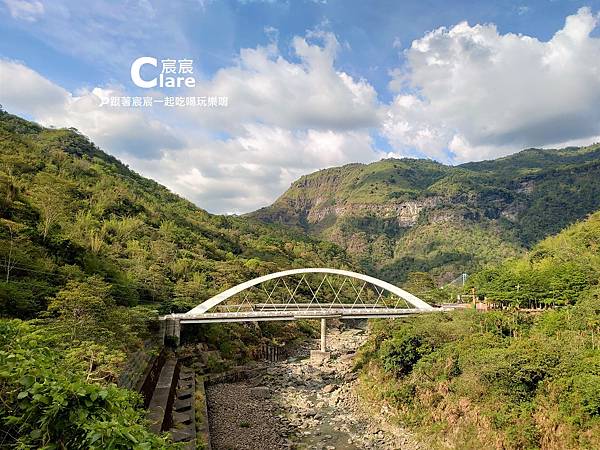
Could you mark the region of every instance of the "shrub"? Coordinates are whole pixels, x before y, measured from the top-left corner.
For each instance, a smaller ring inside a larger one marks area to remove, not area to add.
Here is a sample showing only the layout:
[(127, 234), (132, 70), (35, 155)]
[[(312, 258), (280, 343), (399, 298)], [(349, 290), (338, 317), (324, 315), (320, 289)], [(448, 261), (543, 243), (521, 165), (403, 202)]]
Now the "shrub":
[(408, 374), (423, 355), (429, 354), (432, 350), (431, 346), (418, 336), (406, 333), (402, 333), (389, 340), (384, 341), (379, 351), (379, 357), (385, 370), (392, 373), (397, 376), (403, 376)]
[(86, 375), (79, 366), (64, 361), (63, 354), (48, 345), (55, 338), (42, 329), (37, 329), (19, 321), (0, 321), (0, 392), (2, 399), (0, 406), (0, 421), (2, 425), (4, 442), (19, 448), (120, 449), (172, 448), (164, 438), (152, 434), (147, 428), (139, 394), (116, 386), (86, 382)]

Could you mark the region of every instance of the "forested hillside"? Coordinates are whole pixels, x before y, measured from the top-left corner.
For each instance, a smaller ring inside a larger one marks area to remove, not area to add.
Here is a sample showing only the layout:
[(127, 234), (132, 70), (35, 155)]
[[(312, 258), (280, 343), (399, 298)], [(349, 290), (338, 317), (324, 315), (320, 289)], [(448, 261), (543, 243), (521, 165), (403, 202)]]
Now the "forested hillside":
[[(156, 183), (138, 175), (101, 150), (75, 130), (44, 128), (0, 110), (0, 398), (1, 443), (29, 448), (53, 444), (49, 448), (160, 448), (169, 444), (146, 431), (137, 395), (113, 386), (128, 353), (157, 331), (151, 328), (158, 314), (186, 311), (220, 290), (259, 275), (288, 267), (327, 266), (344, 268), (350, 264), (343, 250), (332, 244), (317, 241), (289, 230), (246, 219), (210, 215)], [(223, 333), (211, 337), (214, 342), (228, 346), (233, 356), (243, 357), (253, 336), (238, 333), (234, 346)], [(26, 323), (12, 318), (29, 319)]]
[(553, 237), (547, 238), (522, 257), (485, 270), (471, 278), (471, 284), (491, 301), (507, 306), (541, 307), (558, 306), (540, 313), (529, 313), (509, 310), (488, 312), (462, 311), (401, 321), (381, 321), (375, 327), (360, 362), (364, 395), (387, 405), (389, 413), (401, 423), (421, 432), (433, 448), (451, 447), (465, 449), (496, 448), (535, 449), (600, 449), (600, 211)]
[(539, 243), (529, 252), (521, 258), (509, 260), (498, 266), (488, 268), (471, 277), (468, 284), (476, 288), (478, 295), (489, 299), (506, 306), (514, 306), (530, 308), (573, 305), (581, 294), (600, 283), (600, 211), (593, 214), (585, 220), (575, 224), (555, 236), (549, 237)]
[(529, 149), (501, 159), (457, 166), (447, 166), (428, 160), (390, 159), (368, 164), (353, 164), (319, 171), (302, 177), (271, 206), (258, 210), (250, 215), (270, 223), (281, 223), (301, 228), (314, 235), (336, 242), (361, 259), (364, 268), (391, 281), (404, 282), (409, 272), (418, 270), (432, 273), (440, 281), (448, 281), (463, 272), (472, 272), (490, 263), (498, 263), (507, 257), (517, 256), (543, 238), (559, 231), (575, 221), (600, 208), (600, 144), (588, 147), (553, 150)]
[(161, 312), (184, 311), (226, 287), (251, 277), (283, 267), (331, 264), (338, 267), (347, 264), (345, 254), (334, 245), (309, 239), (298, 233), (240, 218), (210, 215), (150, 180), (136, 174), (112, 157), (102, 152), (84, 137), (73, 130), (46, 129), (3, 112), (0, 116), (0, 255), (3, 282), (0, 286), (0, 304), (3, 315), (30, 318), (47, 308), (48, 300), (71, 281), (81, 281), (92, 275), (111, 285), (110, 292), (116, 304), (130, 306), (142, 303), (153, 303)]
[[(352, 269), (355, 265), (342, 248), (302, 234), (302, 228), (336, 240), (361, 257), (363, 266), (393, 281), (406, 279), (410, 292), (443, 294), (426, 270), (441, 278), (460, 270), (495, 263), (469, 278), (479, 295), (504, 306), (560, 306), (541, 313), (467, 311), (377, 323), (359, 359), (362, 393), (372, 400), (385, 403), (391, 416), (421, 432), (432, 447), (450, 445), (460, 448), (600, 448), (600, 211), (525, 251), (539, 238), (586, 215), (598, 201), (598, 147), (553, 151), (529, 150), (508, 158), (454, 168), (427, 161), (389, 160), (365, 166), (357, 164), (323, 171), (301, 178), (272, 208), (255, 214), (265, 220), (297, 225), (299, 230), (253, 219), (211, 215), (131, 170), (74, 130), (47, 129), (0, 110), (0, 441), (21, 448), (172, 448), (167, 438), (148, 433), (138, 394), (114, 386), (128, 354), (156, 331), (152, 327), (158, 314), (185, 311), (224, 288), (256, 276), (288, 267), (326, 266)], [(236, 327), (230, 336), (219, 327), (205, 328), (203, 338), (234, 358), (243, 358), (257, 338), (253, 327)]]

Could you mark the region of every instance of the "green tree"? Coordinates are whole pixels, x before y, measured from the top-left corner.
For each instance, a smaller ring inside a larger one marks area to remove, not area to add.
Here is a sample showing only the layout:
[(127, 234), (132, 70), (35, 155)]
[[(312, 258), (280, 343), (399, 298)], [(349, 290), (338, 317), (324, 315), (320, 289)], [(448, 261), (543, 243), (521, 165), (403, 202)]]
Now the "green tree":
[(48, 305), (48, 310), (55, 313), (68, 329), (72, 329), (72, 336), (81, 336), (84, 330), (109, 327), (108, 320), (111, 309), (115, 307), (115, 303), (110, 294), (111, 286), (97, 276), (92, 276), (83, 281), (70, 280), (64, 289), (60, 290)]
[[(139, 394), (117, 387), (113, 384), (101, 384), (102, 379), (92, 380), (106, 368), (109, 356), (106, 351), (97, 346), (70, 352), (66, 358), (61, 349), (60, 336), (53, 335), (46, 329), (32, 327), (19, 321), (0, 320), (0, 413), (0, 424), (3, 446), (9, 448), (82, 449), (160, 449), (175, 448), (165, 438), (152, 434), (147, 428)], [(97, 364), (97, 370), (93, 370), (93, 363)], [(93, 361), (91, 371), (89, 361)]]
[(39, 227), (44, 239), (46, 239), (53, 226), (65, 220), (66, 216), (66, 212), (69, 208), (69, 191), (72, 187), (70, 183), (58, 176), (46, 173), (38, 173), (34, 179), (34, 183), (29, 190), (32, 202), (40, 212), (40, 223)]

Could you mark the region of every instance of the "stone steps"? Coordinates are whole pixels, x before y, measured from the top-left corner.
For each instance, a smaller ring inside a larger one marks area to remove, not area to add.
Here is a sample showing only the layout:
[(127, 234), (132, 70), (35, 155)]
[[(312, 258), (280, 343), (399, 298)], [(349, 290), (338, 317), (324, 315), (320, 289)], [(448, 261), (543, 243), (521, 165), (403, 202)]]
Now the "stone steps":
[(173, 406), (174, 411), (181, 412), (189, 411), (192, 405), (191, 399), (187, 398), (189, 399), (182, 400), (176, 399)]
[(194, 402), (195, 398), (195, 376), (194, 371), (186, 367), (181, 367), (177, 383), (173, 405), (172, 418), (173, 422), (172, 427), (169, 431), (174, 442), (182, 443), (186, 444), (184, 448), (195, 449), (196, 439), (195, 408)]

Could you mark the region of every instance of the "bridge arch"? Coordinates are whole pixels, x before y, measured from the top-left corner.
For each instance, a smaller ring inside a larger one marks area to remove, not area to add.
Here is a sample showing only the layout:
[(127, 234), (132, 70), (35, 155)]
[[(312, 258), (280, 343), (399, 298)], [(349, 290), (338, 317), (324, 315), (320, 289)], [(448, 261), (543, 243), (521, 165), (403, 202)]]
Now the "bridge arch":
[(293, 275), (304, 274), (313, 274), (318, 273), (338, 275), (357, 279), (372, 284), (401, 298), (418, 310), (427, 311), (433, 311), (435, 308), (414, 295), (392, 284), (374, 277), (346, 270), (323, 268), (301, 268), (282, 271), (255, 278), (251, 280), (241, 283), (214, 296), (184, 314), (187, 315), (196, 315), (205, 313), (210, 309), (216, 306), (239, 293), (259, 284), (272, 280)]

